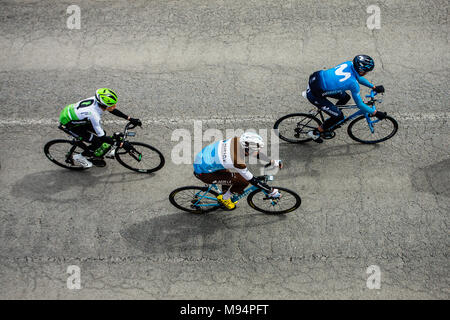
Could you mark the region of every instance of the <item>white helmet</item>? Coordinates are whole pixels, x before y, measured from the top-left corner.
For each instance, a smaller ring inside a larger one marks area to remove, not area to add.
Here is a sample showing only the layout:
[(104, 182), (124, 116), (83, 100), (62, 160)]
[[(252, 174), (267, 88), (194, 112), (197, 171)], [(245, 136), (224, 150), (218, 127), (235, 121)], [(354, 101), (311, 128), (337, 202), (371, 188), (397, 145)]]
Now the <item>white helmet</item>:
[(243, 148), (249, 148), (250, 150), (257, 151), (262, 148), (264, 147), (264, 143), (263, 138), (259, 135), (253, 132), (244, 132), (240, 137), (240, 143)]

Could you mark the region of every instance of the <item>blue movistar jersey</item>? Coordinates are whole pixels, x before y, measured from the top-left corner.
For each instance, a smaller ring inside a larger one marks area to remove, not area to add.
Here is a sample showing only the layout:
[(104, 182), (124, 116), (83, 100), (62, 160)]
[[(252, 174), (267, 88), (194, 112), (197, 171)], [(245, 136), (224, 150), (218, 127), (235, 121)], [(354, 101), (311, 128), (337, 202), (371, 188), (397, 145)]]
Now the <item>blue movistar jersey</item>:
[(220, 160), (219, 151), (219, 145), (221, 141), (217, 141), (217, 142), (207, 146), (200, 151), (196, 156), (194, 162), (194, 169), (195, 173), (209, 173), (225, 169)]
[(365, 112), (372, 113), (376, 110), (365, 104), (360, 95), (360, 84), (373, 89), (373, 85), (366, 79), (358, 74), (354, 68), (352, 61), (347, 61), (342, 63), (331, 69), (319, 71), (320, 84), (325, 94), (331, 94), (340, 93), (347, 90), (351, 91), (353, 99), (359, 108)]

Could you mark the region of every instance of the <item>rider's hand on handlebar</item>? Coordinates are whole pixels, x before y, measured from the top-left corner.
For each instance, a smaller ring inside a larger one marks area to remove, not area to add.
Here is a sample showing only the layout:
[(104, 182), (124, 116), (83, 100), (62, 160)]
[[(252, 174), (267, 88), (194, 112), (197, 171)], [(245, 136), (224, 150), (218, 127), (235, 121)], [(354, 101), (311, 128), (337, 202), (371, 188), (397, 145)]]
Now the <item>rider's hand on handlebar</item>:
[(142, 124), (140, 120), (141, 119), (135, 118), (131, 118), (130, 117), (129, 122), (132, 124), (136, 126), (142, 126)]
[(277, 198), (281, 197), (281, 195), (278, 190), (279, 189), (273, 189), (271, 193), (267, 195), (272, 198)]
[(374, 115), (376, 115), (374, 116), (381, 120), (385, 118), (386, 118), (387, 114), (386, 112), (378, 111), (376, 111)]
[(283, 168), (283, 164), (281, 160), (271, 160), (271, 165), (274, 167), (279, 167), (281, 169)]
[(379, 86), (374, 86), (373, 90), (378, 93), (384, 93), (385, 91), (384, 87), (381, 85)]
[(114, 133), (112, 137), (115, 141), (119, 141), (123, 140), (124, 134), (121, 132), (118, 132)]

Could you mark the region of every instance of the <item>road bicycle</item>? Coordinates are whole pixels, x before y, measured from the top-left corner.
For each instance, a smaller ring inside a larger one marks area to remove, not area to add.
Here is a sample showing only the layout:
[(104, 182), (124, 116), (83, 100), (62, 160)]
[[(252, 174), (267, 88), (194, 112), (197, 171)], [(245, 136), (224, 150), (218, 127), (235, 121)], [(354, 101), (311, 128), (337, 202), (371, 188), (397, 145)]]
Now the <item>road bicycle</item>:
[[(161, 169), (165, 163), (165, 159), (162, 153), (154, 147), (144, 143), (138, 142), (129, 142), (126, 138), (135, 136), (136, 132), (127, 131), (137, 126), (127, 122), (123, 132), (118, 132), (114, 133), (113, 138), (115, 141), (111, 148), (104, 156), (106, 159), (115, 159), (126, 168), (139, 173), (151, 173)], [(63, 125), (59, 125), (59, 129), (71, 136), (72, 140), (60, 139), (52, 140), (46, 143), (44, 147), (44, 153), (48, 159), (59, 166), (72, 170), (82, 170), (89, 169), (74, 161), (73, 156), (82, 152), (87, 149), (87, 145), (83, 142), (81, 137), (67, 128)], [(99, 158), (91, 157), (86, 158), (95, 164)], [(119, 144), (124, 143), (121, 148)]]
[[(398, 129), (398, 123), (394, 118), (387, 116), (382, 120), (376, 118), (361, 110), (355, 105), (347, 105), (343, 106), (336, 106), (341, 110), (359, 109), (356, 112), (348, 116), (344, 116), (344, 119), (340, 121), (320, 135), (325, 139), (332, 139), (337, 134), (333, 131), (349, 121), (353, 120), (349, 125), (347, 129), (348, 135), (355, 141), (366, 144), (373, 144), (385, 141), (393, 137), (396, 133)], [(314, 108), (308, 113), (295, 113), (286, 115), (277, 120), (274, 125), (275, 131), (279, 138), (290, 143), (303, 143), (313, 140), (308, 136), (308, 132), (315, 129), (325, 121), (322, 109)], [(376, 102), (381, 103), (382, 99), (374, 99), (377, 94), (373, 89), (366, 97), (370, 99), (366, 104), (374, 106)]]
[[(211, 212), (218, 209), (222, 209), (228, 211), (235, 209), (228, 209), (218, 202), (217, 197), (222, 192), (216, 184), (212, 184), (201, 187), (197, 186), (189, 186), (181, 187), (172, 191), (169, 196), (170, 203), (181, 210), (193, 213), (204, 213)], [(273, 198), (268, 196), (267, 192), (252, 185), (245, 189), (243, 193), (239, 195), (233, 195), (232, 202), (238, 201), (247, 196), (247, 203), (255, 210), (268, 214), (284, 214), (296, 210), (301, 204), (301, 199), (299, 195), (293, 191), (282, 187), (272, 187), (279, 190), (280, 198)], [(273, 181), (273, 175), (266, 175), (264, 170), (264, 175), (256, 178), (266, 182)], [(264, 167), (267, 168), (271, 165), (269, 164)]]

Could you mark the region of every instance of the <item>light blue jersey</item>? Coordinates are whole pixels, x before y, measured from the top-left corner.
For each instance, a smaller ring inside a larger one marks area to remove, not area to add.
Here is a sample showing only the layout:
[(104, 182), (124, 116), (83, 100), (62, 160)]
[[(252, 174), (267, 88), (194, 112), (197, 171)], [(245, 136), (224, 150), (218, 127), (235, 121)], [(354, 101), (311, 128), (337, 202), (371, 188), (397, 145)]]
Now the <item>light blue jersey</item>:
[(354, 68), (352, 61), (347, 61), (342, 63), (331, 69), (320, 71), (320, 84), (325, 94), (334, 94), (349, 90), (350, 91), (355, 102), (360, 109), (368, 113), (372, 113), (376, 110), (365, 104), (360, 95), (360, 84), (370, 88), (374, 87), (368, 80), (358, 74)]
[(199, 174), (204, 173), (209, 173), (225, 169), (221, 162), (219, 152), (219, 146), (222, 141), (217, 141), (217, 142), (207, 146), (200, 151), (196, 156), (194, 162), (194, 172)]

